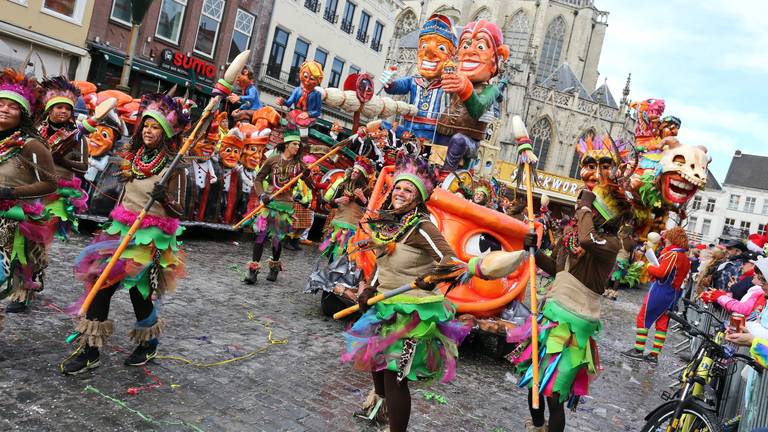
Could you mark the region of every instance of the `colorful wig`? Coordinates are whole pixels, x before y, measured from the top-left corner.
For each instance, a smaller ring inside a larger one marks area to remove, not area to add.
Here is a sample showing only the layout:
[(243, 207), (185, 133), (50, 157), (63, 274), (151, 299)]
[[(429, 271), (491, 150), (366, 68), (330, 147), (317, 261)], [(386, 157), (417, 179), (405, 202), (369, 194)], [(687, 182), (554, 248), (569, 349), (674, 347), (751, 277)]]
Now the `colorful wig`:
[(139, 114), (139, 118), (143, 121), (146, 117), (150, 117), (158, 122), (162, 128), (167, 138), (172, 138), (183, 132), (185, 128), (190, 121), (189, 113), (184, 111), (184, 107), (179, 104), (173, 97), (159, 93), (151, 93), (143, 96), (141, 100), (141, 104)]
[(670, 242), (670, 244), (676, 247), (688, 249), (688, 238), (685, 229), (681, 227), (674, 227), (664, 231), (663, 235), (664, 239)]

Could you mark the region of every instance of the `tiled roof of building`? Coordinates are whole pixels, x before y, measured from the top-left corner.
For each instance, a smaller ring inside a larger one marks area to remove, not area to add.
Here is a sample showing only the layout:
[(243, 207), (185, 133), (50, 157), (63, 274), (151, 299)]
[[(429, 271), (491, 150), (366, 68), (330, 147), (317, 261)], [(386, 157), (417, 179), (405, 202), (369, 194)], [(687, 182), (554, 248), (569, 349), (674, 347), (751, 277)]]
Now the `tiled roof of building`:
[(707, 170), (707, 181), (705, 186), (705, 190), (722, 190), (721, 186), (710, 170)]
[(600, 104), (608, 106), (615, 109), (619, 108), (606, 83), (604, 83), (592, 93), (591, 98), (596, 102)]
[(768, 157), (762, 156), (745, 154), (737, 150), (733, 157), (724, 182), (725, 185), (739, 186), (756, 189), (768, 190), (768, 161)]
[(590, 101), (593, 101), (593, 99), (567, 63), (563, 63), (548, 77), (541, 83), (541, 86), (549, 88), (554, 88), (558, 91), (565, 93), (571, 93), (575, 90), (578, 92), (579, 98)]

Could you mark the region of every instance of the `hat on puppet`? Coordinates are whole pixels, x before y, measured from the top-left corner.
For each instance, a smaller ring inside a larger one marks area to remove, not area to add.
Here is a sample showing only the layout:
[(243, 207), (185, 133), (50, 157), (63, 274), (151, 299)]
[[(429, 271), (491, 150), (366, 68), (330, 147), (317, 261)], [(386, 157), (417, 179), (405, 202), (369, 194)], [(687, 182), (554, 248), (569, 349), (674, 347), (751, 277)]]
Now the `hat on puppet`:
[(590, 158), (599, 161), (600, 159), (609, 158), (618, 164), (626, 160), (629, 153), (629, 145), (621, 140), (617, 141), (613, 141), (609, 135), (592, 137), (581, 138), (577, 144), (576, 149), (580, 156), (579, 158), (580, 164), (583, 164), (585, 159)]
[[(510, 53), (509, 46), (505, 45), (502, 31), (497, 24), (482, 19), (477, 21), (471, 22), (464, 27), (460, 36), (459, 41), (466, 36), (473, 36), (479, 33), (484, 33), (489, 36), (494, 45), (493, 48), (497, 61), (502, 60), (507, 60)], [(498, 66), (494, 75), (495, 76), (498, 72)]]
[(455, 34), (452, 21), (447, 16), (439, 14), (432, 14), (422, 27), (419, 33), (419, 38), (426, 35), (436, 34), (448, 40), (455, 47), (458, 43), (456, 34)]
[(77, 100), (81, 93), (78, 87), (63, 76), (57, 76), (55, 77), (43, 80), (40, 84), (44, 91), (43, 99), (44, 111), (45, 113), (55, 105), (63, 103), (68, 105), (74, 109)]
[(243, 138), (244, 146), (252, 144), (258, 144), (266, 146), (269, 142), (271, 131), (269, 128), (261, 129), (257, 128), (255, 125), (247, 123), (241, 123), (236, 126), (242, 134)]
[(669, 124), (673, 124), (679, 128), (680, 128), (681, 124), (681, 121), (679, 117), (673, 116), (669, 115), (671, 116), (665, 116), (659, 121), (663, 124), (665, 123)]
[(408, 156), (403, 156), (397, 159), (394, 176), (393, 185), (403, 180), (411, 182), (418, 190), (423, 202), (427, 202), (438, 181), (437, 171), (424, 158), (415, 158)]
[(35, 111), (40, 100), (40, 96), (41, 90), (37, 82), (34, 78), (27, 78), (23, 73), (7, 67), (0, 75), (0, 99), (9, 99), (19, 104), (27, 116), (32, 116)]
[(320, 81), (323, 79), (323, 69), (322, 65), (318, 62), (313, 60), (308, 60), (303, 63), (300, 67), (299, 71), (307, 70), (310, 74), (313, 77)]
[(222, 149), (225, 147), (233, 147), (238, 148), (241, 152), (244, 147), (244, 139), (242, 131), (236, 127), (229, 129), (228, 133), (221, 138), (221, 145)]
[(372, 162), (367, 158), (362, 156), (358, 156), (355, 160), (353, 167), (353, 169), (357, 171), (361, 174), (367, 178), (370, 178), (374, 173), (374, 167)]
[(190, 121), (188, 113), (185, 113), (184, 109), (173, 97), (159, 93), (151, 93), (143, 96), (141, 100), (140, 111), (139, 117), (142, 121), (148, 117), (153, 119), (158, 122), (163, 130), (166, 137), (171, 138), (182, 132)]

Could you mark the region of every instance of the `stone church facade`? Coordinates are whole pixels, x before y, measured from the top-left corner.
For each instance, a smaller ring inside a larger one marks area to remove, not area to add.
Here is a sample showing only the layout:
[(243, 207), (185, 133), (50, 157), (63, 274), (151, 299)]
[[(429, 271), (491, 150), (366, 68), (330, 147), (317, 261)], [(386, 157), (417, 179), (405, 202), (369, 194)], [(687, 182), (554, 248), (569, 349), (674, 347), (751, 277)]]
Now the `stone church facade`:
[(502, 117), (496, 132), (496, 146), (487, 147), (481, 157), (481, 167), (501, 161), (513, 162), (516, 153), (509, 118), (515, 114), (524, 118), (536, 152), (540, 159), (537, 169), (563, 177), (578, 177), (575, 145), (581, 136), (609, 134), (615, 139), (632, 140), (635, 122), (628, 111), (629, 77), (621, 99), (617, 102), (604, 82), (600, 83), (598, 66), (608, 21), (608, 12), (599, 10), (591, 0), (404, 0), (405, 7), (396, 18), (395, 33), (388, 50), (387, 65), (397, 65), (400, 76), (415, 72), (416, 49), (420, 24), (433, 13), (439, 12), (452, 17), (458, 27), (479, 19), (495, 22), (501, 27), (511, 52), (509, 66), (514, 70), (501, 107)]

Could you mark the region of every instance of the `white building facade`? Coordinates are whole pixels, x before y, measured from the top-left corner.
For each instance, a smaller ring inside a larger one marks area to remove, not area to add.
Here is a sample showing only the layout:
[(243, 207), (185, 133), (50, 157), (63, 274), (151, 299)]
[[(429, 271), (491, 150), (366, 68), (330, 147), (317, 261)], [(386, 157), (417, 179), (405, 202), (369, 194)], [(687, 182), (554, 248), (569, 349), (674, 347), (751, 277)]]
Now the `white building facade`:
[[(280, 0), (275, 2), (263, 59), (260, 64), (254, 65), (263, 103), (273, 104), (276, 97), (286, 97), (298, 83), (298, 68), (305, 60), (316, 60), (323, 66), (324, 77), (321, 87), (341, 87), (348, 75), (359, 72), (367, 72), (377, 78), (385, 68), (385, 55), (395, 29), (395, 18), (403, 7), (403, 2), (399, 0)], [(326, 110), (326, 114), (348, 123), (349, 115), (333, 110)]]
[(692, 238), (708, 243), (717, 243), (722, 239), (737, 239), (745, 241), (749, 234), (758, 233), (765, 234), (768, 223), (768, 176), (765, 172), (765, 167), (768, 162), (768, 157), (751, 155), (736, 151), (733, 157), (725, 180), (721, 186), (712, 178), (708, 179), (707, 187), (696, 195), (691, 202), (686, 228)]

